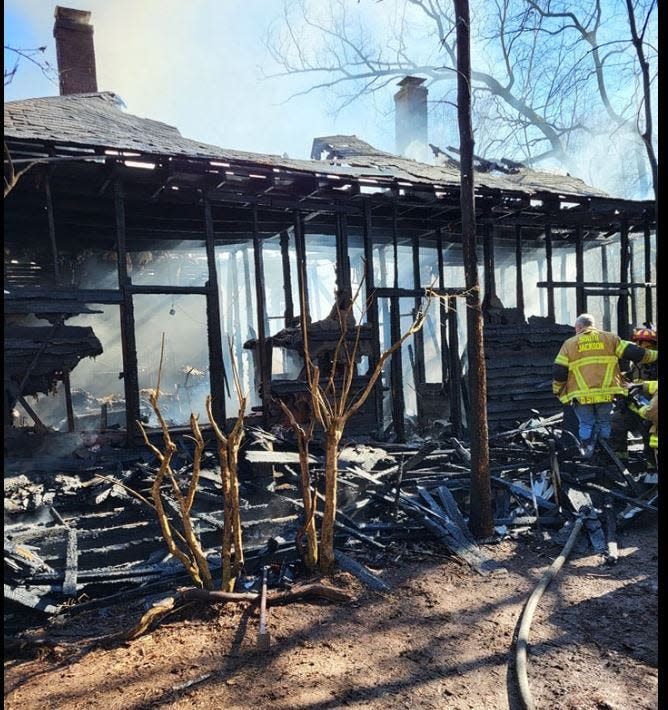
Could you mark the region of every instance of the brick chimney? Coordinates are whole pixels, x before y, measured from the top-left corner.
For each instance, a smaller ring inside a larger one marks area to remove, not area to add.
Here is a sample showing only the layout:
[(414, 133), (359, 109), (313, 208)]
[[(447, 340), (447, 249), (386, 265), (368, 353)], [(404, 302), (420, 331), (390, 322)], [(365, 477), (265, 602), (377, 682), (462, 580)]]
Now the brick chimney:
[(416, 142), (426, 148), (428, 143), (427, 100), (428, 89), (421, 84), (426, 80), (418, 77), (406, 76), (397, 84), (401, 87), (394, 97), (395, 103), (395, 109), (396, 153), (403, 156), (410, 144)]
[(90, 23), (91, 12), (55, 6), (55, 20), (53, 32), (56, 42), (56, 48), (60, 90), (60, 95), (98, 92), (96, 73), (95, 56), (93, 38), (93, 27)]

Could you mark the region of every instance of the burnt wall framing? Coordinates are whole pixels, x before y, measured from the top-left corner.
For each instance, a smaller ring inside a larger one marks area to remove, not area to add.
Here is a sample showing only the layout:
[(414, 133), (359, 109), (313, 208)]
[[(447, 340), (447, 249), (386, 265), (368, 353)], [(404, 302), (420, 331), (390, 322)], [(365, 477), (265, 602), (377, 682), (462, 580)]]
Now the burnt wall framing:
[[(338, 287), (350, 295), (349, 233), (352, 228), (362, 234), (367, 319), (373, 330), (371, 369), (380, 358), (379, 299), (388, 299), (390, 340), (400, 337), (400, 298), (411, 298), (416, 309), (424, 292), (420, 271), (420, 246), (436, 249), (439, 299), (438, 308), (442, 386), (449, 392), (453, 429), (457, 434), (463, 426), (459, 390), (462, 382), (456, 302), (464, 287), (446, 282), (444, 268), (454, 262), (443, 258), (444, 244), (461, 244), (458, 189), (428, 184), (398, 185), (390, 179), (365, 181), (245, 164), (220, 167), (207, 160), (182, 159), (174, 156), (132, 155), (132, 164), (145, 162), (147, 169), (130, 166), (122, 155), (109, 156), (98, 150), (100, 164), (68, 162), (51, 167), (44, 188), (34, 178), (24, 179), (6, 202), (6, 233), (9, 239), (46, 239), (52, 256), (51, 271), (58, 281), (57, 241), (96, 240), (114, 248), (118, 262), (118, 289), (77, 295), (88, 303), (120, 303), (127, 432), (132, 433), (139, 414), (137, 358), (134, 330), (133, 296), (141, 293), (205, 295), (211, 389), (216, 416), (225, 419), (225, 370), (222, 333), (215, 247), (242, 239), (252, 240), (260, 371), (259, 387), (265, 413), (272, 368), (265, 348), (267, 319), (262, 244), (266, 238), (280, 238), (285, 298), (285, 325), (295, 317), (291, 283), (297, 282), (300, 314), (308, 315), (308, 282), (305, 259), (306, 229), (335, 235)], [(485, 299), (488, 304), (496, 292), (495, 269), (503, 252), (514, 258), (516, 306), (523, 317), (525, 308), (524, 255), (532, 250), (544, 249), (547, 279), (536, 284), (547, 289), (547, 317), (555, 322), (555, 290), (576, 288), (578, 310), (586, 310), (587, 295), (617, 296), (618, 331), (629, 330), (629, 310), (636, 312), (636, 294), (644, 295), (646, 317), (653, 317), (650, 240), (654, 225), (653, 204), (600, 198), (515, 193), (481, 189), (476, 202), (480, 217), (484, 258)], [(134, 239), (147, 240), (205, 240), (208, 278), (203, 286), (166, 287), (133, 284), (124, 264)], [(620, 234), (620, 277), (615, 283), (587, 281), (583, 259), (585, 245), (600, 246), (607, 259), (611, 244), (597, 244), (602, 235)], [(404, 435), (404, 390), (402, 354), (397, 350), (390, 363), (393, 429), (400, 440)], [(374, 246), (380, 238), (386, 239), (394, 257), (390, 283), (376, 284)], [(10, 149), (17, 158), (41, 154), (76, 157), (75, 146), (11, 144)], [(575, 253), (576, 281), (554, 280), (553, 254), (567, 246)], [(631, 280), (629, 234), (642, 233), (644, 248), (644, 283)], [(399, 284), (399, 240), (411, 246), (412, 288)], [(425, 380), (424, 335), (415, 339), (417, 384)], [(384, 428), (381, 382), (372, 397), (379, 432)], [(294, 238), (297, 272), (290, 269), (289, 243)], [(37, 208), (47, 206), (47, 230)], [(132, 219), (126, 215), (126, 202), (132, 201)], [(560, 232), (560, 244), (555, 244), (555, 232)]]

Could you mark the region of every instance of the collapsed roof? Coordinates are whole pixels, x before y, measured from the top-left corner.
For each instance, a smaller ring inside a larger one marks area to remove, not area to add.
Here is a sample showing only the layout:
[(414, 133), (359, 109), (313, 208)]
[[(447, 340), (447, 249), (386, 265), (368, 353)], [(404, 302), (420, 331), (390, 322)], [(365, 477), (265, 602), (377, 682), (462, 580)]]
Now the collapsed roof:
[[(135, 152), (147, 155), (171, 156), (192, 159), (217, 160), (303, 172), (387, 183), (403, 182), (447, 187), (458, 186), (460, 178), (458, 164), (451, 158), (440, 165), (429, 165), (378, 150), (355, 136), (333, 136), (314, 139), (312, 158), (328, 153), (325, 160), (306, 160), (227, 149), (183, 137), (176, 127), (157, 121), (132, 115), (124, 111), (122, 100), (111, 91), (11, 101), (4, 105), (5, 137), (13, 141), (26, 141)], [(514, 169), (503, 172), (498, 170), (478, 171), (476, 181), (477, 187), (526, 194), (550, 193), (558, 196), (609, 197), (606, 193), (571, 176), (536, 171), (514, 164)]]

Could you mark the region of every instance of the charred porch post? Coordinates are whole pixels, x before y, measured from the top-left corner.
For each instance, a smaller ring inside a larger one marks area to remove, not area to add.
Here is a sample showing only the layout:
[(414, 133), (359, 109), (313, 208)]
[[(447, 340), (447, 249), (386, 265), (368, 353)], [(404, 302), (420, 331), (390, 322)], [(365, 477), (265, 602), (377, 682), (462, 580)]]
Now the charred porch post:
[[(373, 265), (372, 221), (371, 208), (369, 202), (366, 198), (364, 202), (363, 216), (364, 270), (367, 318), (372, 330), (372, 353), (369, 365), (369, 372), (373, 371), (380, 357), (379, 324), (378, 302), (374, 292), (375, 287)], [(378, 432), (382, 432), (384, 428), (382, 378), (379, 379), (375, 386), (373, 395), (374, 403), (375, 419), (377, 423)]]
[[(391, 379), (392, 413), (393, 425), (398, 442), (405, 442), (405, 424), (404, 420), (405, 404), (403, 388), (403, 374), (402, 349), (400, 346), (391, 356)], [(390, 299), (390, 339), (392, 344), (398, 341), (401, 336), (400, 309), (400, 299), (396, 292), (399, 287), (398, 264), (398, 243), (396, 202), (393, 202), (392, 213), (392, 238), (394, 262), (393, 287), (395, 292)]]
[(73, 433), (75, 430), (75, 422), (72, 399), (70, 377), (70, 372), (63, 372), (62, 377), (62, 381), (64, 386), (66, 406), (66, 412), (68, 428), (68, 433)]
[(136, 347), (133, 299), (131, 289), (131, 281), (128, 275), (125, 224), (125, 207), (123, 186), (121, 179), (117, 177), (114, 182), (114, 197), (116, 240), (119, 282), (119, 289), (121, 293), (120, 316), (121, 342), (123, 358), (123, 373), (126, 419), (126, 435), (129, 443), (133, 442), (137, 434), (136, 423), (140, 417), (137, 352)]
[(553, 256), (551, 226), (548, 224), (545, 228), (545, 250), (547, 275), (546, 276), (548, 284), (547, 289), (547, 316), (553, 323), (556, 321), (555, 316), (554, 284), (553, 271)]
[(575, 229), (575, 246), (576, 268), (576, 309), (577, 313), (576, 316), (586, 312), (587, 306), (586, 292), (584, 285), (584, 262), (583, 239), (582, 227), (578, 224)]
[[(450, 296), (445, 303), (444, 299), (439, 299), (439, 309), (441, 340), (441, 368), (443, 387), (447, 381), (450, 404), (450, 420), (454, 436), (458, 437), (462, 436), (461, 389), (461, 377), (458, 340), (458, 329), (456, 305), (456, 297)], [(443, 237), (440, 227), (436, 232), (436, 237), (438, 256), (439, 290), (445, 291), (445, 279), (443, 249)]]
[[(633, 240), (630, 240), (629, 247), (629, 268), (630, 274), (629, 279), (631, 283), (635, 284), (637, 280), (636, 277), (636, 264), (634, 244)], [(631, 322), (634, 326), (638, 323), (637, 310), (637, 297), (636, 299), (637, 289), (631, 286), (629, 291), (631, 315)]]
[[(649, 224), (644, 224), (644, 278), (645, 284), (652, 283), (651, 241), (651, 229)], [(647, 322), (653, 322), (653, 317), (652, 290), (650, 286), (645, 285), (645, 318)]]
[[(60, 279), (55, 219), (52, 194), (51, 189), (51, 178), (53, 170), (50, 166), (45, 173), (44, 185), (50, 247), (52, 253), (54, 285), (60, 287)], [(69, 371), (64, 371), (61, 376), (61, 380), (63, 384), (65, 400), (67, 424), (69, 433), (75, 432), (75, 421), (72, 397), (70, 377)], [(60, 319), (59, 324), (63, 325), (64, 319)]]
[(225, 423), (226, 414), (224, 381), (225, 383), (225, 370), (223, 353), (218, 281), (217, 276), (215, 249), (215, 236), (211, 204), (207, 198), (204, 202), (205, 229), (206, 233), (206, 247), (208, 274), (208, 280), (205, 285), (206, 291), (206, 314), (209, 354), (210, 390), (212, 398), (212, 411), (216, 420), (221, 426)]
[[(603, 295), (603, 329), (607, 331), (611, 331), (611, 312), (610, 295)], [(607, 284), (609, 279), (608, 258), (607, 244), (603, 244), (601, 247), (601, 257), (602, 279), (603, 284)]]
[(525, 320), (525, 310), (522, 269), (523, 265), (522, 244), (522, 229), (521, 225), (515, 225), (515, 254), (516, 276), (516, 306), (522, 319)]
[(54, 281), (56, 286), (60, 286), (60, 281), (57, 246), (55, 223), (51, 186), (51, 179), (52, 169), (48, 168), (45, 173), (44, 187), (45, 191), (45, 199), (47, 214), (50, 246), (52, 253)]
[(336, 276), (338, 291), (346, 297), (346, 302), (352, 298), (350, 264), (348, 245), (347, 218), (345, 214), (337, 211), (335, 220), (336, 228)]
[[(420, 329), (414, 336), (416, 365), (416, 380), (414, 384), (416, 392), (418, 412), (420, 408), (420, 404), (419, 400), (421, 396), (420, 387), (426, 380), (426, 372), (424, 356), (424, 329)], [(416, 291), (421, 291), (420, 255), (418, 238), (415, 234), (411, 239), (412, 247), (413, 285)], [(416, 296), (414, 303), (414, 307), (413, 318), (419, 312), (422, 300), (420, 296)]]
[[(441, 343), (440, 353), (441, 367), (441, 381), (444, 387), (450, 381), (449, 346), (447, 334), (447, 321), (448, 310), (446, 301), (442, 298), (439, 301), (439, 327)], [(438, 286), (441, 291), (445, 291), (443, 244), (441, 229), (439, 227), (435, 233), (436, 238), (437, 258), (438, 280)]]
[(266, 336), (266, 310), (262, 245), (259, 230), (257, 205), (255, 203), (252, 208), (252, 218), (254, 261), (256, 300), (256, 306), (258, 350), (258, 358), (260, 374), (260, 393), (262, 404), (262, 422), (266, 423), (270, 398), (271, 364), (268, 359)]
[(618, 320), (617, 327), (617, 332), (620, 337), (625, 338), (629, 337), (629, 311), (628, 306), (630, 253), (628, 223), (624, 220), (621, 225), (620, 232), (620, 292), (617, 307)]
[(494, 232), (493, 221), (488, 215), (483, 222), (483, 263), (484, 287), (483, 312), (490, 307), (492, 301), (496, 296), (495, 262), (494, 247)]
[(284, 311), (284, 327), (288, 327), (292, 324), (294, 317), (294, 309), (292, 293), (292, 285), (290, 268), (289, 249), (289, 235), (287, 231), (283, 231), (280, 235), (280, 244), (285, 306)]
[(308, 324), (310, 319), (309, 314), (308, 284), (306, 274), (306, 255), (303, 217), (298, 209), (294, 214), (295, 247), (296, 251), (297, 270), (297, 274), (300, 304), (300, 318), (304, 328)]
[(448, 333), (450, 364), (450, 387), (449, 392), (450, 396), (451, 416), (451, 420), (454, 434), (458, 437), (462, 435), (463, 431), (462, 406), (462, 396), (463, 388), (461, 366), (461, 362), (459, 354), (458, 327), (457, 302), (455, 297), (448, 297)]

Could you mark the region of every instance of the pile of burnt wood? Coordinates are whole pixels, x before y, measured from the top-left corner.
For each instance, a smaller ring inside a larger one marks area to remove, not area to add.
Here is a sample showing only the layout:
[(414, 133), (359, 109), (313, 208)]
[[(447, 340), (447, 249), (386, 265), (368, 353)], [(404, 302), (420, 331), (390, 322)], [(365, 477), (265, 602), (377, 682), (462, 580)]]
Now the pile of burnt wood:
[[(180, 563), (168, 555), (153, 508), (134, 494), (149, 498), (157, 464), (148, 450), (126, 450), (99, 447), (88, 457), (10, 461), (5, 466), (5, 529), (4, 538), (6, 621), (12, 624), (28, 617), (107, 605), (117, 600), (160, 592), (189, 581)], [(464, 442), (451, 439), (375, 446), (351, 441), (341, 450), (336, 544), (339, 564), (379, 590), (386, 584), (359, 561), (378, 571), (406, 545), (436, 546), (464, 561), (483, 576), (497, 567), (487, 546), (473, 539), (467, 523), (470, 504), (470, 454)], [(495, 535), (485, 544), (524, 534), (540, 535), (562, 545), (577, 514), (586, 516), (587, 537), (580, 540), (601, 554), (601, 563), (615, 563), (618, 531), (638, 516), (656, 515), (657, 477), (637, 443), (624, 463), (609, 449), (601, 450), (594, 461), (580, 459), (573, 436), (562, 427), (561, 414), (545, 419), (536, 416), (516, 428), (493, 435), (489, 444)], [(241, 454), (240, 473), (246, 573), (238, 582), (246, 589), (258, 584), (258, 569), (271, 564), (274, 583), (288, 585), (300, 568), (294, 539), (303, 521), (298, 456), (288, 432), (254, 430)], [(205, 450), (199, 489), (193, 510), (194, 523), (214, 575), (219, 566), (223, 500), (216, 452)], [(189, 481), (192, 453), (186, 439), (179, 439), (179, 449), (172, 462), (177, 477)], [(322, 451), (314, 440), (311, 447), (311, 474), (318, 488), (325, 486)], [(178, 520), (177, 504), (165, 490), (165, 503)]]

